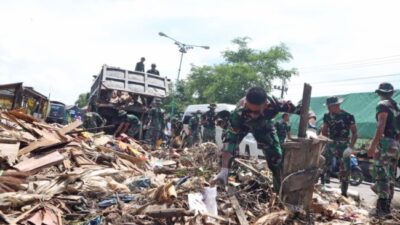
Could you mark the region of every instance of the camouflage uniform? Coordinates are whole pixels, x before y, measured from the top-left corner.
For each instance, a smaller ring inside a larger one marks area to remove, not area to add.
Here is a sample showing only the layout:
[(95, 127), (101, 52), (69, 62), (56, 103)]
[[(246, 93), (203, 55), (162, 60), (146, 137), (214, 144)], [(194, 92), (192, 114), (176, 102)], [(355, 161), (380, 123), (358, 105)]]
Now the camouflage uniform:
[(328, 125), (328, 134), (329, 138), (333, 140), (333, 143), (329, 143), (326, 147), (323, 155), (326, 160), (326, 172), (328, 173), (328, 177), (331, 172), (332, 162), (334, 155), (339, 161), (340, 159), (339, 177), (342, 184), (342, 188), (346, 189), (345, 193), (347, 193), (347, 190), (349, 179), (351, 166), (350, 157), (343, 157), (343, 153), (345, 149), (349, 146), (350, 138), (349, 140), (351, 126), (355, 124), (355, 120), (353, 115), (342, 110), (338, 113), (333, 114), (331, 113), (326, 113), (323, 118), (323, 122)]
[(95, 112), (89, 112), (85, 113), (83, 124), (83, 127), (87, 129), (99, 127), (103, 126), (105, 122), (99, 114)]
[(164, 129), (164, 114), (163, 110), (159, 107), (154, 107), (148, 112), (149, 120), (149, 124), (148, 129), (146, 132), (146, 140), (148, 140), (152, 146), (153, 150), (155, 148), (157, 140), (161, 138), (163, 129)]
[[(373, 186), (372, 189), (378, 196), (381, 199), (391, 199), (393, 198), (397, 167), (397, 163), (399, 158), (399, 144), (396, 138), (398, 134), (395, 128), (395, 114), (397, 114), (396, 110), (392, 105), (389, 100), (383, 100), (378, 103), (376, 116), (380, 113), (384, 112), (388, 113), (388, 115), (384, 132), (384, 137), (381, 138), (378, 147), (374, 154), (374, 162), (373, 167), (372, 174), (376, 182)], [(396, 104), (394, 100), (392, 104)]]
[(230, 152), (234, 157), (238, 147), (243, 138), (249, 133), (253, 134), (257, 142), (259, 148), (262, 149), (268, 163), (268, 165), (273, 174), (273, 181), (274, 189), (277, 193), (280, 187), (281, 179), (281, 169), (282, 151), (277, 133), (273, 123), (271, 120), (280, 112), (292, 113), (296, 107), (290, 102), (280, 101), (277, 105), (269, 107), (257, 118), (251, 118), (250, 113), (244, 106), (240, 106), (234, 110), (234, 111), (231, 115), (231, 128), (228, 130), (225, 142), (228, 143), (224, 145), (224, 151)]
[(288, 133), (290, 132), (291, 128), (290, 124), (286, 122), (282, 119), (282, 120), (276, 123), (275, 122), (276, 131), (277, 129), (277, 134), (279, 138), (280, 143), (283, 144), (285, 141)]
[(215, 143), (215, 137), (216, 133), (215, 128), (215, 124), (216, 114), (214, 110), (208, 110), (203, 116), (203, 120), (205, 121), (203, 127), (203, 142), (211, 142)]
[(128, 114), (126, 118), (126, 122), (129, 123), (129, 129), (128, 127), (127, 135), (131, 137), (137, 137), (138, 133), (139, 134), (141, 126), (140, 126), (141, 124), (139, 118), (132, 114)]
[(190, 147), (199, 142), (200, 136), (199, 138), (200, 132), (200, 126), (199, 117), (198, 119), (197, 115), (192, 115), (192, 116), (189, 121), (188, 127), (189, 127), (190, 134), (191, 134), (189, 138), (189, 147)]

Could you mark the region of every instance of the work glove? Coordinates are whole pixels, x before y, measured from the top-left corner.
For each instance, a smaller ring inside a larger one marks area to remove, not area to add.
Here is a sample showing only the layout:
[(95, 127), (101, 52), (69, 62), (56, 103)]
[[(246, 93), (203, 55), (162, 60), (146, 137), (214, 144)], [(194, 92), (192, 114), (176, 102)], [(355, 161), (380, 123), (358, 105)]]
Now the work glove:
[(349, 147), (347, 147), (343, 153), (343, 157), (348, 158), (351, 156), (353, 150)]
[(214, 177), (213, 181), (214, 183), (219, 182), (220, 182), (225, 185), (227, 184), (229, 171), (228, 168), (222, 168), (218, 174)]

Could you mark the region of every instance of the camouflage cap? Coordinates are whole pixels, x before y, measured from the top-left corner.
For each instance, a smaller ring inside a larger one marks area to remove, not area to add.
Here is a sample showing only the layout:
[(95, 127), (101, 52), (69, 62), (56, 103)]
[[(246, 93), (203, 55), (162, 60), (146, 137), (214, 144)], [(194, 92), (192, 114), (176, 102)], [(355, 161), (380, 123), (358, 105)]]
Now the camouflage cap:
[(338, 98), (337, 96), (334, 96), (327, 98), (326, 103), (327, 106), (331, 105), (335, 105), (340, 104), (344, 101), (343, 100), (342, 98)]
[(385, 82), (383, 83), (381, 83), (378, 88), (378, 89), (374, 91), (377, 93), (392, 93), (394, 90), (394, 88), (392, 84)]

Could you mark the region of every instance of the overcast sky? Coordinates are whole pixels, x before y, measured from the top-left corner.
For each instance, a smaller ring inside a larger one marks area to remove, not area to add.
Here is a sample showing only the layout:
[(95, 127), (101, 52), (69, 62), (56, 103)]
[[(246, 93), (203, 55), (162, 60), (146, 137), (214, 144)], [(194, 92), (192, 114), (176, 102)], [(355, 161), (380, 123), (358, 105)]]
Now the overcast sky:
[(72, 104), (80, 93), (89, 91), (93, 75), (99, 72), (103, 64), (132, 69), (141, 56), (145, 56), (147, 69), (154, 61), (163, 76), (176, 79), (179, 62), (179, 52), (173, 42), (157, 35), (161, 31), (179, 40), (190, 44), (209, 45), (211, 50), (195, 49), (188, 52), (184, 58), (181, 77), (185, 77), (190, 69), (190, 65), (211, 65), (221, 62), (221, 50), (232, 47), (229, 41), (236, 37), (247, 36), (252, 38), (251, 47), (264, 50), (282, 42), (288, 45), (294, 58), (290, 64), (285, 66), (299, 68), (299, 75), (289, 82), (288, 99), (300, 100), (303, 82), (310, 82), (313, 86), (313, 95), (316, 96), (368, 91), (373, 91), (380, 81), (391, 81), (398, 89), (400, 78), (400, 33), (399, 29), (400, 15), (400, 1), (341, 1), (337, 0), (331, 1), (312, 0), (308, 1), (233, 1), (204, 0), (192, 1), (187, 0), (143, 1), (126, 0), (83, 1), (35, 1), (1, 0), (0, 5), (0, 83), (24, 82), (25, 86), (32, 86), (45, 95), (51, 95), (51, 99)]

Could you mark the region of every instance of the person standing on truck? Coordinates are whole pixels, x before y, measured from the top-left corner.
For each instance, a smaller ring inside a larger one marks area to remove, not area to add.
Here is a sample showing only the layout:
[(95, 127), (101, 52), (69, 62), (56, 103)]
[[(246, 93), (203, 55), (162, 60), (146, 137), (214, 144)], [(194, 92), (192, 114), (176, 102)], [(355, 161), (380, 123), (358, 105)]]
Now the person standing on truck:
[(164, 121), (164, 111), (160, 108), (161, 104), (161, 99), (155, 99), (154, 102), (154, 107), (149, 110), (148, 113), (148, 129), (146, 133), (146, 139), (150, 142), (152, 150), (155, 150), (157, 141), (162, 137), (162, 133), (164, 129), (165, 126)]
[[(327, 98), (326, 103), (329, 112), (324, 115), (323, 120), (322, 135), (330, 138), (334, 143), (328, 143), (325, 148), (324, 156), (326, 160), (326, 167), (325, 182), (329, 183), (333, 157), (336, 156), (340, 162), (339, 174), (339, 178), (341, 182), (341, 194), (347, 197), (347, 193), (351, 166), (350, 157), (358, 136), (355, 120), (353, 115), (341, 109), (340, 105), (344, 100), (335, 96)], [(351, 132), (351, 140), (349, 137)]]
[(144, 72), (145, 70), (145, 64), (144, 66), (145, 58), (143, 57), (140, 58), (142, 59), (138, 62), (137, 63), (135, 69), (135, 71), (140, 72)]
[(215, 129), (216, 111), (215, 113), (216, 106), (217, 105), (213, 103), (208, 106), (209, 110), (202, 115), (203, 135), (203, 142), (211, 142), (216, 143), (215, 137), (216, 133)]
[(289, 120), (289, 115), (288, 113), (284, 113), (282, 116), (282, 119), (278, 122), (275, 123), (275, 125), (279, 139), (280, 143), (283, 144), (286, 140), (287, 139), (292, 139), (290, 131), (291, 131), (291, 128)]
[(197, 112), (192, 112), (192, 115), (189, 121), (188, 127), (189, 129), (189, 137), (188, 146), (191, 147), (199, 143), (200, 137), (200, 126), (199, 115), (201, 115), (201, 111), (199, 110), (195, 111)]
[(376, 108), (376, 114), (377, 126), (375, 135), (368, 149), (368, 156), (373, 157), (374, 160), (372, 173), (375, 180), (375, 184), (371, 188), (378, 196), (376, 207), (376, 216), (384, 216), (390, 214), (390, 207), (394, 194), (394, 187), (396, 180), (396, 173), (399, 156), (399, 145), (398, 138), (400, 126), (399, 119), (400, 110), (398, 105), (392, 98), (394, 89), (391, 83), (381, 83), (375, 92), (379, 95), (380, 101)]
[(159, 71), (156, 69), (156, 64), (152, 63), (154, 64), (151, 64), (151, 69), (146, 72), (149, 73), (150, 73), (154, 75), (160, 75)]
[(214, 183), (220, 181), (226, 184), (229, 170), (235, 156), (235, 153), (240, 143), (248, 133), (252, 133), (257, 141), (258, 146), (262, 149), (268, 163), (268, 165), (273, 175), (273, 189), (276, 193), (279, 191), (281, 182), (281, 173), (282, 151), (278, 136), (273, 124), (272, 120), (279, 112), (296, 113), (300, 113), (300, 107), (296, 107), (289, 101), (278, 100), (268, 96), (263, 88), (259, 87), (253, 87), (248, 90), (245, 98), (232, 113), (230, 119), (231, 124), (230, 124), (224, 144), (222, 155), (222, 167), (220, 171), (213, 181)]

